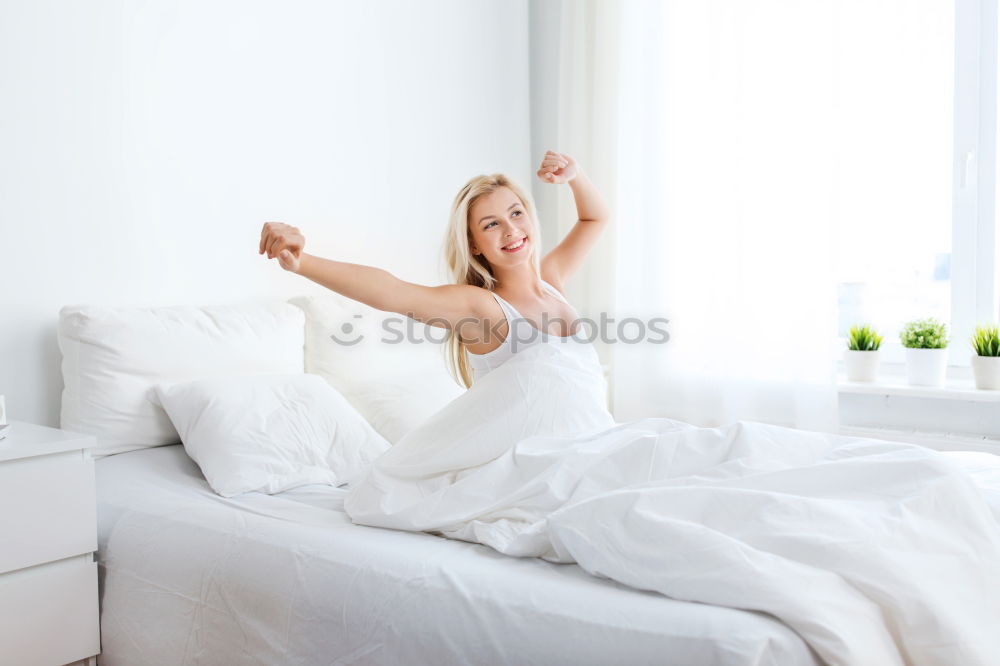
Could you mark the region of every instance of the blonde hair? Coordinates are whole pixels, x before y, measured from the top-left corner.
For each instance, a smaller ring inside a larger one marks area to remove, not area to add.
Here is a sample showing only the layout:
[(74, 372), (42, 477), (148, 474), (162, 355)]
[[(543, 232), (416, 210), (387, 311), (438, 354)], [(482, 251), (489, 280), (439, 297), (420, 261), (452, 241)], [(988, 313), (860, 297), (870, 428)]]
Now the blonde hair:
[[(529, 194), (503, 173), (480, 175), (469, 180), (461, 189), (455, 198), (451, 209), (448, 232), (444, 244), (445, 260), (452, 283), (479, 286), (492, 292), (497, 284), (491, 267), (483, 255), (473, 255), (470, 246), (472, 236), (468, 217), (471, 209), (477, 200), (504, 187), (512, 191), (523, 204), (534, 227), (536, 241), (539, 227), (534, 204)], [(472, 384), (472, 370), (467, 348), (462, 344), (457, 330), (451, 330), (446, 341), (446, 352), (449, 369), (455, 381), (469, 388)], [(529, 261), (536, 275), (540, 275), (539, 242), (529, 244)]]

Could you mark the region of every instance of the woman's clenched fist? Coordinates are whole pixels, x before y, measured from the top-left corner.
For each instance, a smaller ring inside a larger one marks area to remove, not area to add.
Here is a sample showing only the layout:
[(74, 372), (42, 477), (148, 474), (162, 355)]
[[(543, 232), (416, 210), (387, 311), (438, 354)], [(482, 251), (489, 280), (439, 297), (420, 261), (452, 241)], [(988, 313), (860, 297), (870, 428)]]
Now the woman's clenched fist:
[(554, 184), (563, 184), (572, 181), (578, 174), (578, 166), (575, 160), (568, 155), (551, 151), (547, 151), (543, 157), (542, 161), (539, 168), (536, 173), (541, 181)]
[(298, 228), (279, 222), (268, 222), (263, 225), (259, 246), (259, 254), (266, 254), (269, 259), (276, 258), (283, 269), (293, 272), (298, 271), (305, 242), (304, 237)]

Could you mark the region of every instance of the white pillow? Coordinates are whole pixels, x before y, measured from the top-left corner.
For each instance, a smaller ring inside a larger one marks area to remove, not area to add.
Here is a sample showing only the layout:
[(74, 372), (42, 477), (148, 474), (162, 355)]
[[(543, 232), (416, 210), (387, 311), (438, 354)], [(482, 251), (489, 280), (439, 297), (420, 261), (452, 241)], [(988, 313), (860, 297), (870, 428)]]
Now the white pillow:
[(280, 302), (208, 307), (143, 307), (113, 308), (94, 306), (67, 306), (60, 310), (58, 341), (62, 354), (63, 385), (61, 423), (63, 429), (97, 435), (96, 457), (178, 442), (178, 434), (161, 408), (150, 401), (153, 384), (239, 374), (272, 373), (300, 373), (304, 371), (304, 316), (298, 308)]
[(429, 326), (394, 313), (383, 312), (337, 294), (292, 298), (289, 302), (301, 308), (305, 314), (305, 371), (320, 375), (345, 396), (358, 411), (392, 444), (465, 391), (449, 374), (445, 360), (444, 329)]
[(250, 491), (276, 493), (298, 486), (317, 483), (341, 485), (357, 478), (389, 445), (343, 398), (320, 377), (305, 374), (215, 378), (176, 384), (159, 384), (155, 389), (157, 397), (179, 433), (186, 452), (198, 464), (211, 487), (219, 494), (227, 497)]

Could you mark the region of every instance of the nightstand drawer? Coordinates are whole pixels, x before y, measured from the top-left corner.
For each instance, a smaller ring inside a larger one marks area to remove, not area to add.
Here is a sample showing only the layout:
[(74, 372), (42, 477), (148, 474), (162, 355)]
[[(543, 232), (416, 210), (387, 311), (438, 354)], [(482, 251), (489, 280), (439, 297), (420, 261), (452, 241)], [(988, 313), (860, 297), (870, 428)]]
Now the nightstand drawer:
[(0, 644), (2, 651), (0, 662), (22, 666), (49, 666), (71, 663), (99, 653), (98, 603), (97, 598), (97, 565), (81, 557), (0, 575)]
[(96, 503), (93, 459), (80, 450), (9, 460), (0, 463), (0, 573), (96, 551)]

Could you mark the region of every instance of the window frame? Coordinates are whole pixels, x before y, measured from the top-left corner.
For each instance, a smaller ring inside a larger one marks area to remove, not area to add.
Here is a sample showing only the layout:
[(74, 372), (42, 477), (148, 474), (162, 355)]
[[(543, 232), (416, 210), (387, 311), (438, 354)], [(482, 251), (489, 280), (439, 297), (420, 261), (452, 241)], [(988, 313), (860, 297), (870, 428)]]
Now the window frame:
[(996, 231), (995, 198), (997, 187), (996, 151), (997, 127), (997, 43), (998, 25), (997, 0), (955, 0), (955, 42), (952, 241), (951, 282), (951, 345), (954, 351), (962, 350), (969, 353), (951, 353), (949, 365), (969, 367), (972, 351), (968, 341), (976, 324), (997, 321), (999, 296), (997, 262), (1000, 248)]

